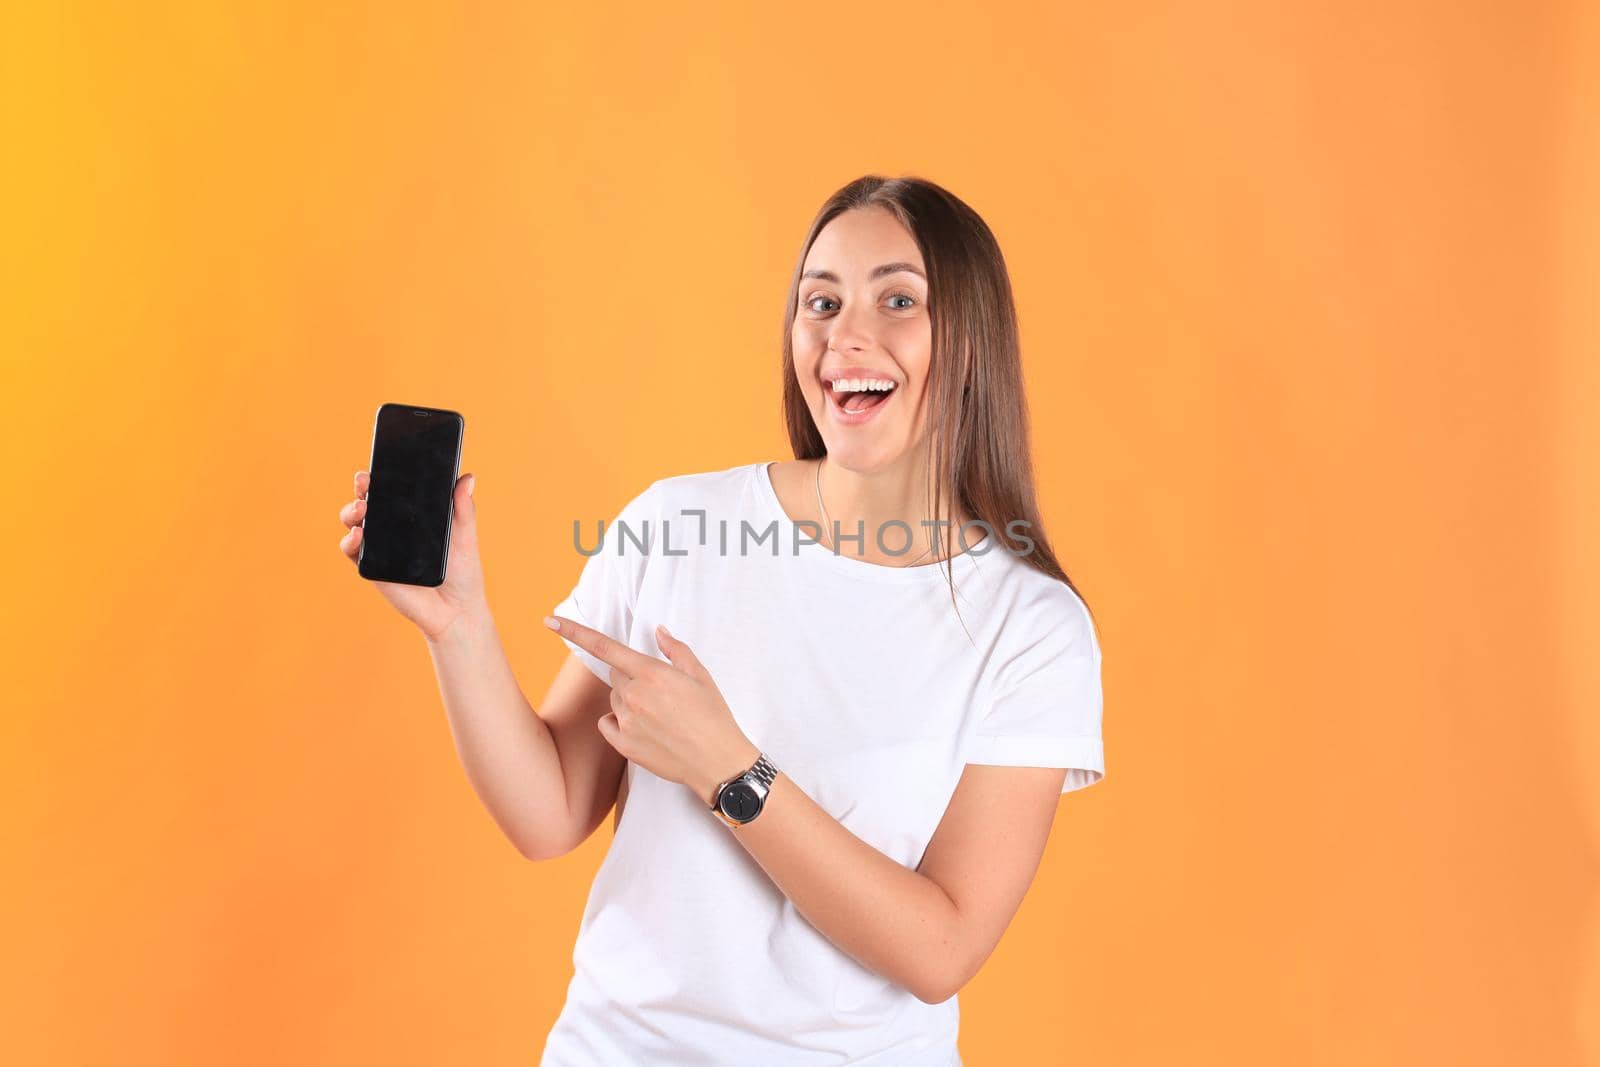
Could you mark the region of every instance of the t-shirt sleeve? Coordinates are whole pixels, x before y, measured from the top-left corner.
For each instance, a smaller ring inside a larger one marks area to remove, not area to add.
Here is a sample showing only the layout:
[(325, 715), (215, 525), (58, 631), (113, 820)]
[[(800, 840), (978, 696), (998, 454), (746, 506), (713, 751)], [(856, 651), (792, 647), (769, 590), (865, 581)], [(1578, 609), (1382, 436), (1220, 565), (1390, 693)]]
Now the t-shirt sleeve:
[(1005, 625), (1006, 636), (996, 651), (995, 674), (981, 718), (967, 742), (964, 762), (976, 764), (1067, 768), (1062, 794), (1091, 785), (1103, 778), (1101, 655), (1093, 623), (1082, 601), (1065, 583), (1053, 582), (1017, 605)]
[[(577, 551), (592, 552), (598, 543), (599, 550), (585, 558), (575, 587), (550, 612), (576, 621), (625, 644), (629, 642), (638, 599), (649, 558), (659, 542), (659, 518), (655, 513), (657, 482), (630, 500), (614, 518), (605, 522), (603, 532), (596, 521), (580, 522), (574, 544)], [(611, 667), (563, 636), (562, 641), (601, 680), (609, 685)]]

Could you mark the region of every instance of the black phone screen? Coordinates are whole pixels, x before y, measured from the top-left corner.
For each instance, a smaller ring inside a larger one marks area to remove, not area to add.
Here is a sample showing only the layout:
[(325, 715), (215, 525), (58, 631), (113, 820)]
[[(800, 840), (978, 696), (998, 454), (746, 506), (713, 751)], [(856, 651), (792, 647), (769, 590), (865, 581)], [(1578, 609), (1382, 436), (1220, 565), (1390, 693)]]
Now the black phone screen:
[(385, 402), (379, 409), (375, 420), (367, 502), (358, 572), (367, 579), (425, 586), (442, 585), (446, 572), (454, 493), (464, 432), (464, 418), (454, 411)]

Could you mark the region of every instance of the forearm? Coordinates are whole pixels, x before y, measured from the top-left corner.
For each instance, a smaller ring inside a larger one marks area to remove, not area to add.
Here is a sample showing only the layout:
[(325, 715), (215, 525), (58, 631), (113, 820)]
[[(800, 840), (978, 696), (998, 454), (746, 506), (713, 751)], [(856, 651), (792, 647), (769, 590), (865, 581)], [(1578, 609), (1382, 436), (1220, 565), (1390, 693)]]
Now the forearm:
[[(964, 977), (966, 952), (958, 909), (943, 889), (929, 878), (902, 865), (853, 834), (779, 770), (760, 815), (750, 823), (729, 830), (803, 916), (827, 938), (863, 966), (898, 983), (931, 1004), (947, 999)], [(705, 790), (704, 803), (711, 804), (710, 790)]]
[(462, 618), (441, 636), (427, 640), (458, 756), (477, 795), (501, 829), (525, 856), (544, 855), (549, 834), (564, 830), (569, 821), (563, 776), (553, 735), (519, 689), (492, 618), (486, 607)]

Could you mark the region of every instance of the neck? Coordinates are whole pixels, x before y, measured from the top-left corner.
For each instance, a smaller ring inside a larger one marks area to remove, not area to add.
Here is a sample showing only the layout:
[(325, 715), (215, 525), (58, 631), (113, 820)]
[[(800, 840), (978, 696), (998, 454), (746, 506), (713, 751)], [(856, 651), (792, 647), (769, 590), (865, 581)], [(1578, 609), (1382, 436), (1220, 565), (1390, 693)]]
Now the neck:
[[(932, 500), (927, 488), (926, 464), (920, 455), (907, 454), (893, 464), (870, 472), (851, 470), (827, 455), (820, 460), (820, 470), (813, 472), (813, 488), (819, 485), (827, 519), (821, 539), (831, 548), (835, 523), (842, 538), (854, 538), (860, 524), (863, 541), (841, 540), (841, 553), (905, 564), (922, 555), (925, 562), (949, 554), (957, 538), (950, 526), (944, 528), (937, 550), (923, 554), (931, 545), (935, 529), (922, 523), (934, 521)], [(910, 549), (896, 557), (878, 546), (879, 530), (885, 547), (892, 551), (904, 546), (906, 530), (898, 526), (884, 526), (897, 520), (911, 529)], [(964, 516), (957, 508), (954, 520), (959, 523)], [(942, 500), (942, 507), (951, 508), (950, 500)]]

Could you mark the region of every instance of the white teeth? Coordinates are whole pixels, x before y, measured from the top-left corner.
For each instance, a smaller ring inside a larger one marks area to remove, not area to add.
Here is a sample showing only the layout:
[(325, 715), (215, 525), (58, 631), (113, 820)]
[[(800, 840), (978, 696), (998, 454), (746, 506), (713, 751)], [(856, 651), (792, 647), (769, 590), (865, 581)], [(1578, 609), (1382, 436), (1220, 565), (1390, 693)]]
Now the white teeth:
[(870, 389), (884, 391), (892, 390), (896, 386), (893, 381), (885, 379), (837, 379), (832, 384), (833, 392), (858, 392), (865, 391)]

